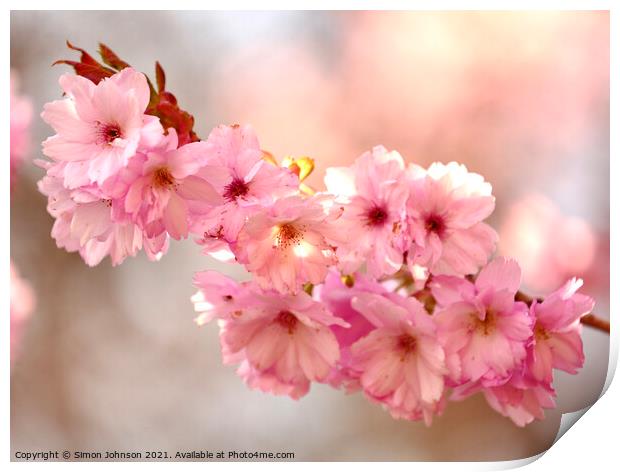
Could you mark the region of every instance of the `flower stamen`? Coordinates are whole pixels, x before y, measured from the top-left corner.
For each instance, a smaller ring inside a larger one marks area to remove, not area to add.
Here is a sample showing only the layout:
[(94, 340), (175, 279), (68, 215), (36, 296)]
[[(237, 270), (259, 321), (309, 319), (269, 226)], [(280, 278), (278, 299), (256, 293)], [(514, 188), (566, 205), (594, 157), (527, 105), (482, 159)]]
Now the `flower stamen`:
[(430, 233), (434, 233), (440, 236), (444, 233), (446, 226), (444, 220), (440, 215), (435, 214), (431, 214), (426, 217), (425, 222), (425, 229)]
[(375, 206), (369, 210), (366, 215), (367, 226), (382, 226), (388, 218), (388, 214), (386, 210), (379, 206)]
[(473, 325), (473, 329), (484, 336), (487, 336), (493, 333), (495, 330), (497, 322), (497, 317), (496, 313), (492, 309), (488, 309), (485, 314), (484, 319), (480, 319), (477, 314), (472, 314)]
[(534, 330), (534, 336), (537, 341), (542, 341), (546, 340), (550, 338), (550, 336), (546, 329), (540, 324), (536, 323)]
[(289, 334), (292, 335), (296, 328), (298, 321), (295, 315), (288, 311), (281, 311), (276, 317), (275, 321), (283, 327), (287, 329)]
[(167, 167), (160, 167), (153, 172), (153, 185), (158, 188), (169, 188), (175, 185), (175, 180), (170, 171)]
[(286, 249), (292, 245), (296, 246), (302, 242), (303, 232), (290, 223), (286, 223), (279, 226), (275, 228), (274, 247)]
[(401, 362), (405, 362), (404, 361), (408, 355), (413, 353), (416, 349), (417, 343), (416, 338), (408, 334), (403, 334), (398, 338), (397, 343), (397, 347), (401, 354), (401, 359), (400, 357)]
[(121, 129), (118, 124), (109, 124), (97, 123), (97, 131), (98, 139), (101, 144), (109, 145), (113, 143), (116, 139), (123, 137)]
[(229, 184), (225, 186), (224, 191), (224, 198), (229, 201), (235, 201), (237, 198), (245, 196), (249, 191), (249, 187), (247, 183), (242, 179), (238, 178), (234, 178)]

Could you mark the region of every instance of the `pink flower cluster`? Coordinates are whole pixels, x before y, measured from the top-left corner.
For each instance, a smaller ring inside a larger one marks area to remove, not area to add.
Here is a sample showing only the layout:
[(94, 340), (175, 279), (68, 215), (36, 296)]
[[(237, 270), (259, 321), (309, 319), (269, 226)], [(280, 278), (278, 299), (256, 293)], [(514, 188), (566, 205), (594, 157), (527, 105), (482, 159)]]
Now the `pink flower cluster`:
[(55, 219), (52, 234), (58, 245), (71, 252), (77, 251), (88, 265), (94, 266), (109, 255), (114, 266), (143, 249), (149, 258), (155, 260), (168, 250), (169, 239), (182, 239), (193, 233), (203, 236), (206, 231), (219, 231), (230, 240), (237, 236), (245, 215), (255, 205), (263, 203), (297, 184), (297, 177), (287, 169), (272, 166), (265, 162), (252, 129), (237, 126), (216, 128), (206, 142), (192, 142), (180, 146), (175, 128), (164, 129), (158, 117), (146, 113), (150, 95), (147, 77), (129, 67), (96, 84), (84, 77), (65, 74), (59, 79), (65, 98), (46, 104), (41, 116), (57, 133), (43, 142), (43, 152), (51, 160), (38, 162), (47, 172), (39, 184), (40, 191), (48, 197), (48, 211)]
[(400, 154), (377, 147), (359, 157), (350, 168), (328, 168), (325, 181), (328, 192), (311, 196), (287, 195), (254, 207), (246, 214), (235, 239), (217, 238), (254, 277), (251, 281), (240, 284), (216, 272), (201, 272), (194, 279), (199, 290), (193, 298), (199, 325), (218, 318), (224, 363), (239, 365), (237, 372), (249, 387), (296, 398), (306, 394), (312, 381), (351, 391), (361, 390), (370, 400), (386, 407), (393, 417), (431, 422), (434, 415), (442, 412), (449, 400), (458, 400), (481, 390), (492, 407), (521, 426), (543, 416), (543, 409), (555, 406), (551, 372), (555, 368), (574, 373), (583, 363), (579, 318), (592, 309), (593, 299), (576, 293), (581, 281), (572, 280), (541, 303), (517, 301), (522, 272), (515, 261), (501, 258), (490, 261), (498, 236), (484, 221), (495, 207), (490, 184), (457, 163), (431, 165), (428, 169), (405, 165)]
[(460, 164), (433, 163), (428, 169), (406, 163), (399, 153), (378, 146), (360, 156), (350, 167), (328, 168), (325, 178), (326, 192), (314, 192), (303, 183), (302, 161), (285, 166), (266, 158), (250, 126), (218, 126), (205, 140), (179, 145), (174, 128), (164, 129), (157, 117), (146, 113), (150, 91), (145, 76), (128, 67), (96, 84), (84, 78), (66, 75), (60, 80), (66, 98), (47, 104), (42, 116), (58, 133), (43, 143), (44, 153), (52, 160), (41, 164), (48, 172), (39, 184), (55, 221), (52, 233), (59, 246), (78, 253), (92, 266), (108, 254), (115, 265), (142, 249), (154, 260), (166, 251), (169, 238), (182, 239), (193, 233), (206, 254), (242, 264), (253, 277), (242, 284), (213, 271), (197, 273), (193, 282), (199, 290), (193, 297), (199, 325), (218, 319), (224, 363), (238, 365), (238, 373), (249, 387), (297, 399), (308, 392), (312, 381), (363, 393), (369, 399), (384, 406), (395, 418), (430, 421), (451, 401), (482, 391), (492, 407), (521, 426), (543, 416), (543, 408), (554, 407), (553, 368), (575, 373), (583, 364), (579, 319), (593, 308), (592, 298), (576, 293), (582, 281), (572, 280), (542, 301), (525, 302), (519, 291), (522, 270), (514, 260), (493, 257), (498, 235), (484, 222), (496, 206), (490, 183)]

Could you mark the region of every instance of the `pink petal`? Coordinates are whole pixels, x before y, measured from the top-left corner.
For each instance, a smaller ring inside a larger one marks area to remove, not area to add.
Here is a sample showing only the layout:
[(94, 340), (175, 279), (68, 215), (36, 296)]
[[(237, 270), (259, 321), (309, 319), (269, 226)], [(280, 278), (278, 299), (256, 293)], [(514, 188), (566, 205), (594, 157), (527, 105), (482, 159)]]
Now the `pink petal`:
[(571, 332), (561, 333), (554, 333), (547, 342), (553, 356), (553, 367), (567, 372), (573, 374), (577, 373), (577, 370), (583, 367), (584, 357), (582, 340), (579, 332), (576, 330)]
[(179, 239), (187, 237), (188, 232), (187, 209), (187, 203), (175, 193), (171, 192), (169, 200), (164, 212), (163, 221), (167, 231), (173, 239)]
[(478, 289), (482, 290), (486, 288), (490, 288), (496, 291), (504, 289), (512, 293), (516, 293), (520, 287), (521, 279), (521, 270), (517, 262), (513, 259), (509, 259), (501, 257), (495, 259), (482, 269), (476, 280), (475, 284)]
[(223, 199), (215, 190), (211, 184), (201, 178), (194, 176), (185, 177), (177, 189), (177, 192), (182, 198), (190, 200), (198, 200), (213, 205), (218, 205), (223, 203)]

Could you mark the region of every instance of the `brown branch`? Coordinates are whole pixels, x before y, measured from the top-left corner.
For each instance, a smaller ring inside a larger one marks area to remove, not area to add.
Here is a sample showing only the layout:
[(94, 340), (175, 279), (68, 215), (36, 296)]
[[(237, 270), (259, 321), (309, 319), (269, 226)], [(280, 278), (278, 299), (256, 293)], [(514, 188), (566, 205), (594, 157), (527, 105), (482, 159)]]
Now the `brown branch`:
[[(529, 306), (535, 300), (532, 297), (520, 291), (518, 291), (515, 296), (515, 301), (520, 301), (525, 303)], [(537, 303), (538, 302), (540, 303), (544, 300), (541, 298), (536, 298)]]
[(607, 320), (598, 317), (593, 314), (588, 314), (583, 316), (580, 321), (584, 325), (589, 326), (594, 328), (605, 332), (609, 334), (610, 332), (610, 322)]

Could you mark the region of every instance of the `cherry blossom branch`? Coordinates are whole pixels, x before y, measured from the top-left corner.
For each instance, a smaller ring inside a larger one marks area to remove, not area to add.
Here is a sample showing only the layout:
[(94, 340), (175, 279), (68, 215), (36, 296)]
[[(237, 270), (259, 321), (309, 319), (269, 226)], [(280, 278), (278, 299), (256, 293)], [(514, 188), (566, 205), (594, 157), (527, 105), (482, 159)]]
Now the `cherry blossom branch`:
[[(580, 320), (582, 324), (599, 330), (610, 334), (610, 322), (604, 319), (597, 316), (593, 313), (582, 316)], [(518, 301), (522, 301), (528, 304), (528, 307), (535, 299), (520, 291), (516, 293), (515, 299)], [(543, 299), (541, 298), (535, 298), (538, 302), (542, 303)]]
[[(592, 313), (581, 316), (580, 320), (582, 324), (609, 334), (610, 332), (610, 322)], [(413, 285), (413, 280), (408, 272), (402, 270), (383, 280), (395, 279), (400, 281), (393, 291), (397, 292), (403, 288)], [(434, 308), (436, 302), (429, 289), (425, 288), (414, 293), (413, 295), (424, 304), (427, 309)], [(515, 295), (515, 300), (524, 302), (529, 306), (536, 299), (540, 304), (545, 300), (542, 298), (534, 298), (520, 291)]]
[(492, 408), (521, 426), (544, 417), (543, 409), (554, 408), (553, 368), (575, 373), (585, 362), (579, 322), (609, 333), (609, 323), (592, 315), (595, 299), (578, 292), (584, 281), (574, 277), (542, 300), (517, 292), (522, 271), (516, 259), (492, 257), (499, 235), (484, 221), (496, 207), (490, 183), (457, 162), (431, 164), (427, 169), (405, 161), (399, 153), (378, 145), (360, 155), (350, 167), (327, 168), (324, 180), (327, 192), (316, 192), (303, 181), (315, 167), (311, 157), (290, 156), (280, 160), (261, 149), (251, 125), (217, 125), (203, 142), (193, 130), (194, 120), (166, 89), (164, 69), (156, 62), (154, 81), (134, 69), (105, 45), (100, 45), (101, 64), (83, 49), (67, 44), (81, 55), (79, 61), (56, 61), (73, 67), (78, 75), (64, 74), (59, 81), (66, 97), (46, 104), (41, 117), (57, 131), (41, 145), (48, 160), (37, 162), (45, 171), (38, 188), (48, 199), (48, 210), (56, 220), (51, 233), (59, 247), (78, 252), (90, 267), (109, 256), (114, 266), (143, 250), (151, 260), (158, 260), (168, 250), (169, 240), (194, 239), (208, 255), (244, 265), (254, 279), (240, 283), (213, 270), (195, 274), (197, 324), (218, 319), (224, 364), (239, 364), (237, 373), (250, 388), (298, 399), (316, 382), (351, 391), (358, 389), (387, 408), (393, 417), (430, 423), (455, 396), (447, 393), (451, 386), (461, 399), (482, 390)]
[(580, 320), (582, 324), (605, 332), (609, 334), (610, 332), (610, 322), (607, 320), (598, 317), (593, 314), (588, 314), (583, 316)]

